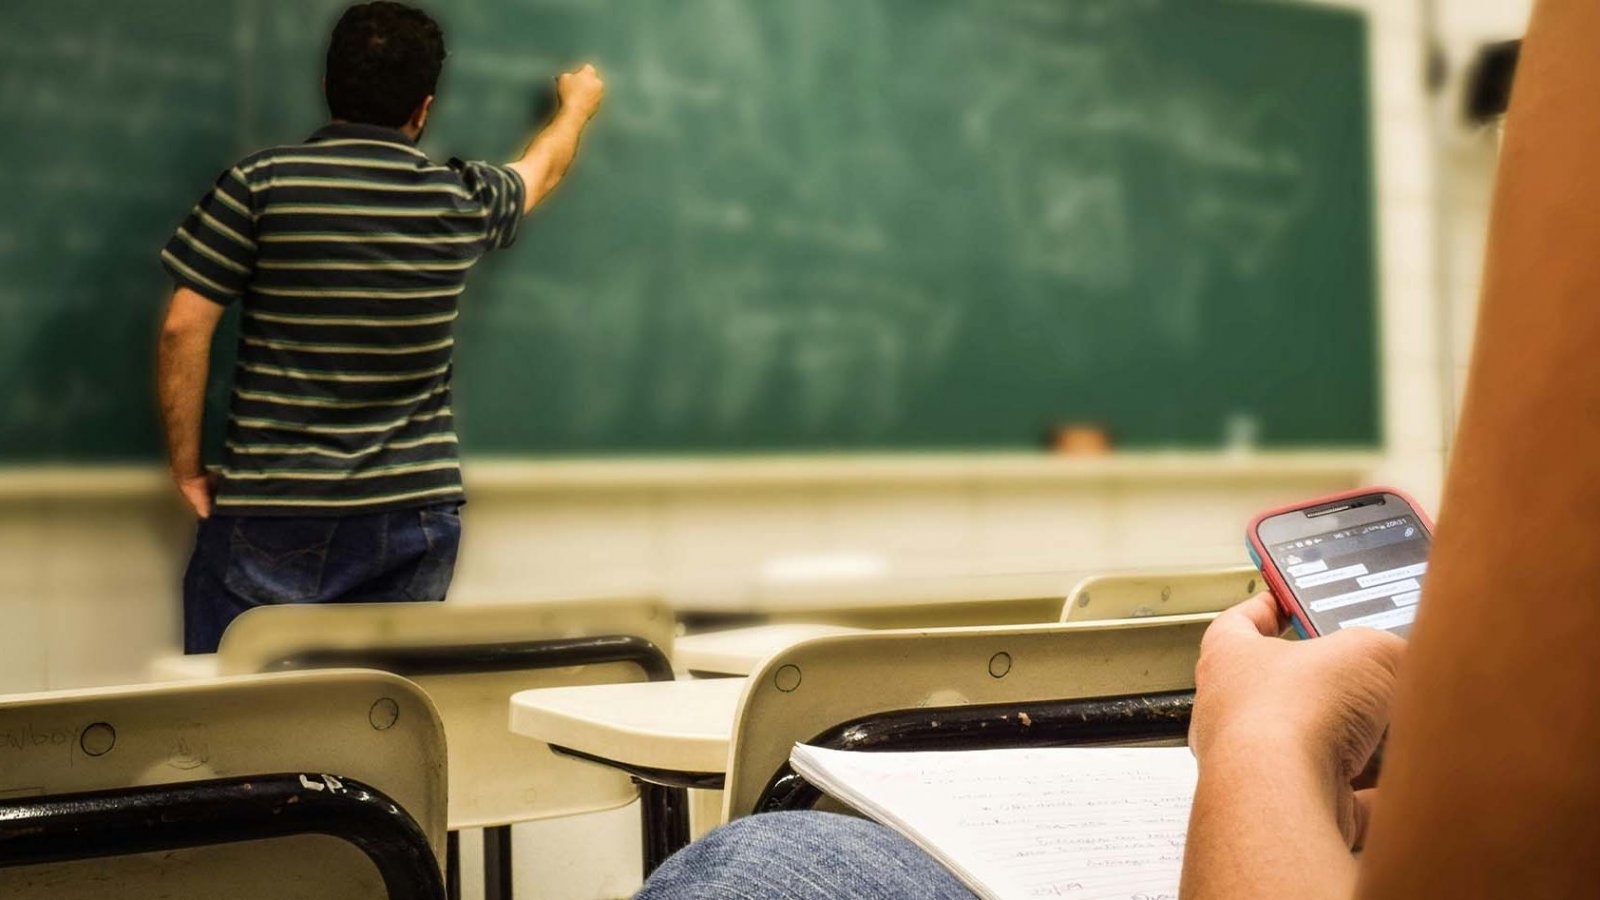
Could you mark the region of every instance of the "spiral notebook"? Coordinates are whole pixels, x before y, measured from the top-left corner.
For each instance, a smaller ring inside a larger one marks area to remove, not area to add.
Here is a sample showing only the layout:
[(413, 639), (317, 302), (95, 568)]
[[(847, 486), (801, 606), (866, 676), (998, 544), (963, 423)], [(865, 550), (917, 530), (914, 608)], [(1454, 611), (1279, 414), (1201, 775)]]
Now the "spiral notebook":
[(792, 767), (811, 783), (843, 803), (907, 836), (946, 866), (981, 897), (998, 900), (1059, 897), (1155, 900), (1177, 897), (1187, 823), (1196, 781), (1196, 764), (1188, 748), (1070, 748), (899, 753), (837, 751), (796, 744), (791, 756)]

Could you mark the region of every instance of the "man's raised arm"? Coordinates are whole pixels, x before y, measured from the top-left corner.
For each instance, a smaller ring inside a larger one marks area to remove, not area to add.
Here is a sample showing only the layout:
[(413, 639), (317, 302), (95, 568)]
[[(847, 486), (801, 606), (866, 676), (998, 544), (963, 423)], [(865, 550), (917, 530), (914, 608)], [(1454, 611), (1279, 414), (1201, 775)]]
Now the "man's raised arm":
[(525, 190), (523, 213), (529, 212), (559, 184), (575, 158), (582, 132), (597, 111), (604, 94), (604, 85), (593, 65), (585, 65), (579, 70), (561, 75), (557, 80), (559, 109), (549, 123), (531, 142), (521, 158), (509, 164), (523, 179)]

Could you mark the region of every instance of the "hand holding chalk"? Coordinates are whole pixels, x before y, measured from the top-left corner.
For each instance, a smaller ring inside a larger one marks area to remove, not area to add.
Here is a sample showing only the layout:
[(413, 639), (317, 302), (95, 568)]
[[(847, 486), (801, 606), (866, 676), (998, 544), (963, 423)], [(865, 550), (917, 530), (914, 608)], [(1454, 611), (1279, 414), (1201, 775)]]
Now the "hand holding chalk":
[(604, 95), (604, 84), (593, 64), (587, 64), (577, 70), (560, 75), (557, 79), (556, 86), (561, 108), (575, 110), (587, 121), (597, 112)]

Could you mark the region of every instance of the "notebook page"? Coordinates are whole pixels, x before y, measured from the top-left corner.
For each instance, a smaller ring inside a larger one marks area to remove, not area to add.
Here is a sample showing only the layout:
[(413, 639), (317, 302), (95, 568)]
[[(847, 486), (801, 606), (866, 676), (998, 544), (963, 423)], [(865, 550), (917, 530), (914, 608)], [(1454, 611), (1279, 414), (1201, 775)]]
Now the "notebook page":
[(791, 758), (797, 771), (831, 795), (909, 836), (985, 897), (1006, 900), (1064, 897), (1157, 900), (1177, 897), (1186, 828), (1196, 780), (1196, 765), (1188, 748), (1076, 748), (900, 753), (847, 752), (797, 745)]

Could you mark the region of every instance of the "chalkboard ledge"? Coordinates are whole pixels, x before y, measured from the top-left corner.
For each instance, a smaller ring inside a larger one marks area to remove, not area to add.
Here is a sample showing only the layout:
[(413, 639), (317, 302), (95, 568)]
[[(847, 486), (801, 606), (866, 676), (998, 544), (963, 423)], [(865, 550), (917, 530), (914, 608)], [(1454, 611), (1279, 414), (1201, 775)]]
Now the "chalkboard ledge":
[(1376, 467), (1382, 457), (1373, 452), (1219, 453), (1170, 451), (1120, 453), (1097, 457), (1068, 457), (1022, 452), (911, 453), (770, 456), (543, 460), (481, 459), (468, 463), (466, 475), (469, 491), (514, 492), (870, 486), (938, 486), (1072, 482), (1091, 484), (1128, 482), (1238, 480), (1320, 477), (1358, 480)]
[[(1123, 452), (1093, 457), (1063, 457), (1040, 453), (1006, 452), (863, 454), (773, 456), (583, 459), (472, 458), (465, 463), (468, 491), (480, 495), (622, 491), (853, 486), (939, 486), (1080, 483), (1084, 485), (1177, 482), (1227, 482), (1250, 483), (1288, 479), (1360, 483), (1383, 459), (1373, 450), (1220, 453), (1189, 451)], [(97, 466), (50, 465), (0, 469), (0, 502), (141, 499), (170, 493), (169, 483), (160, 467), (135, 465)]]

